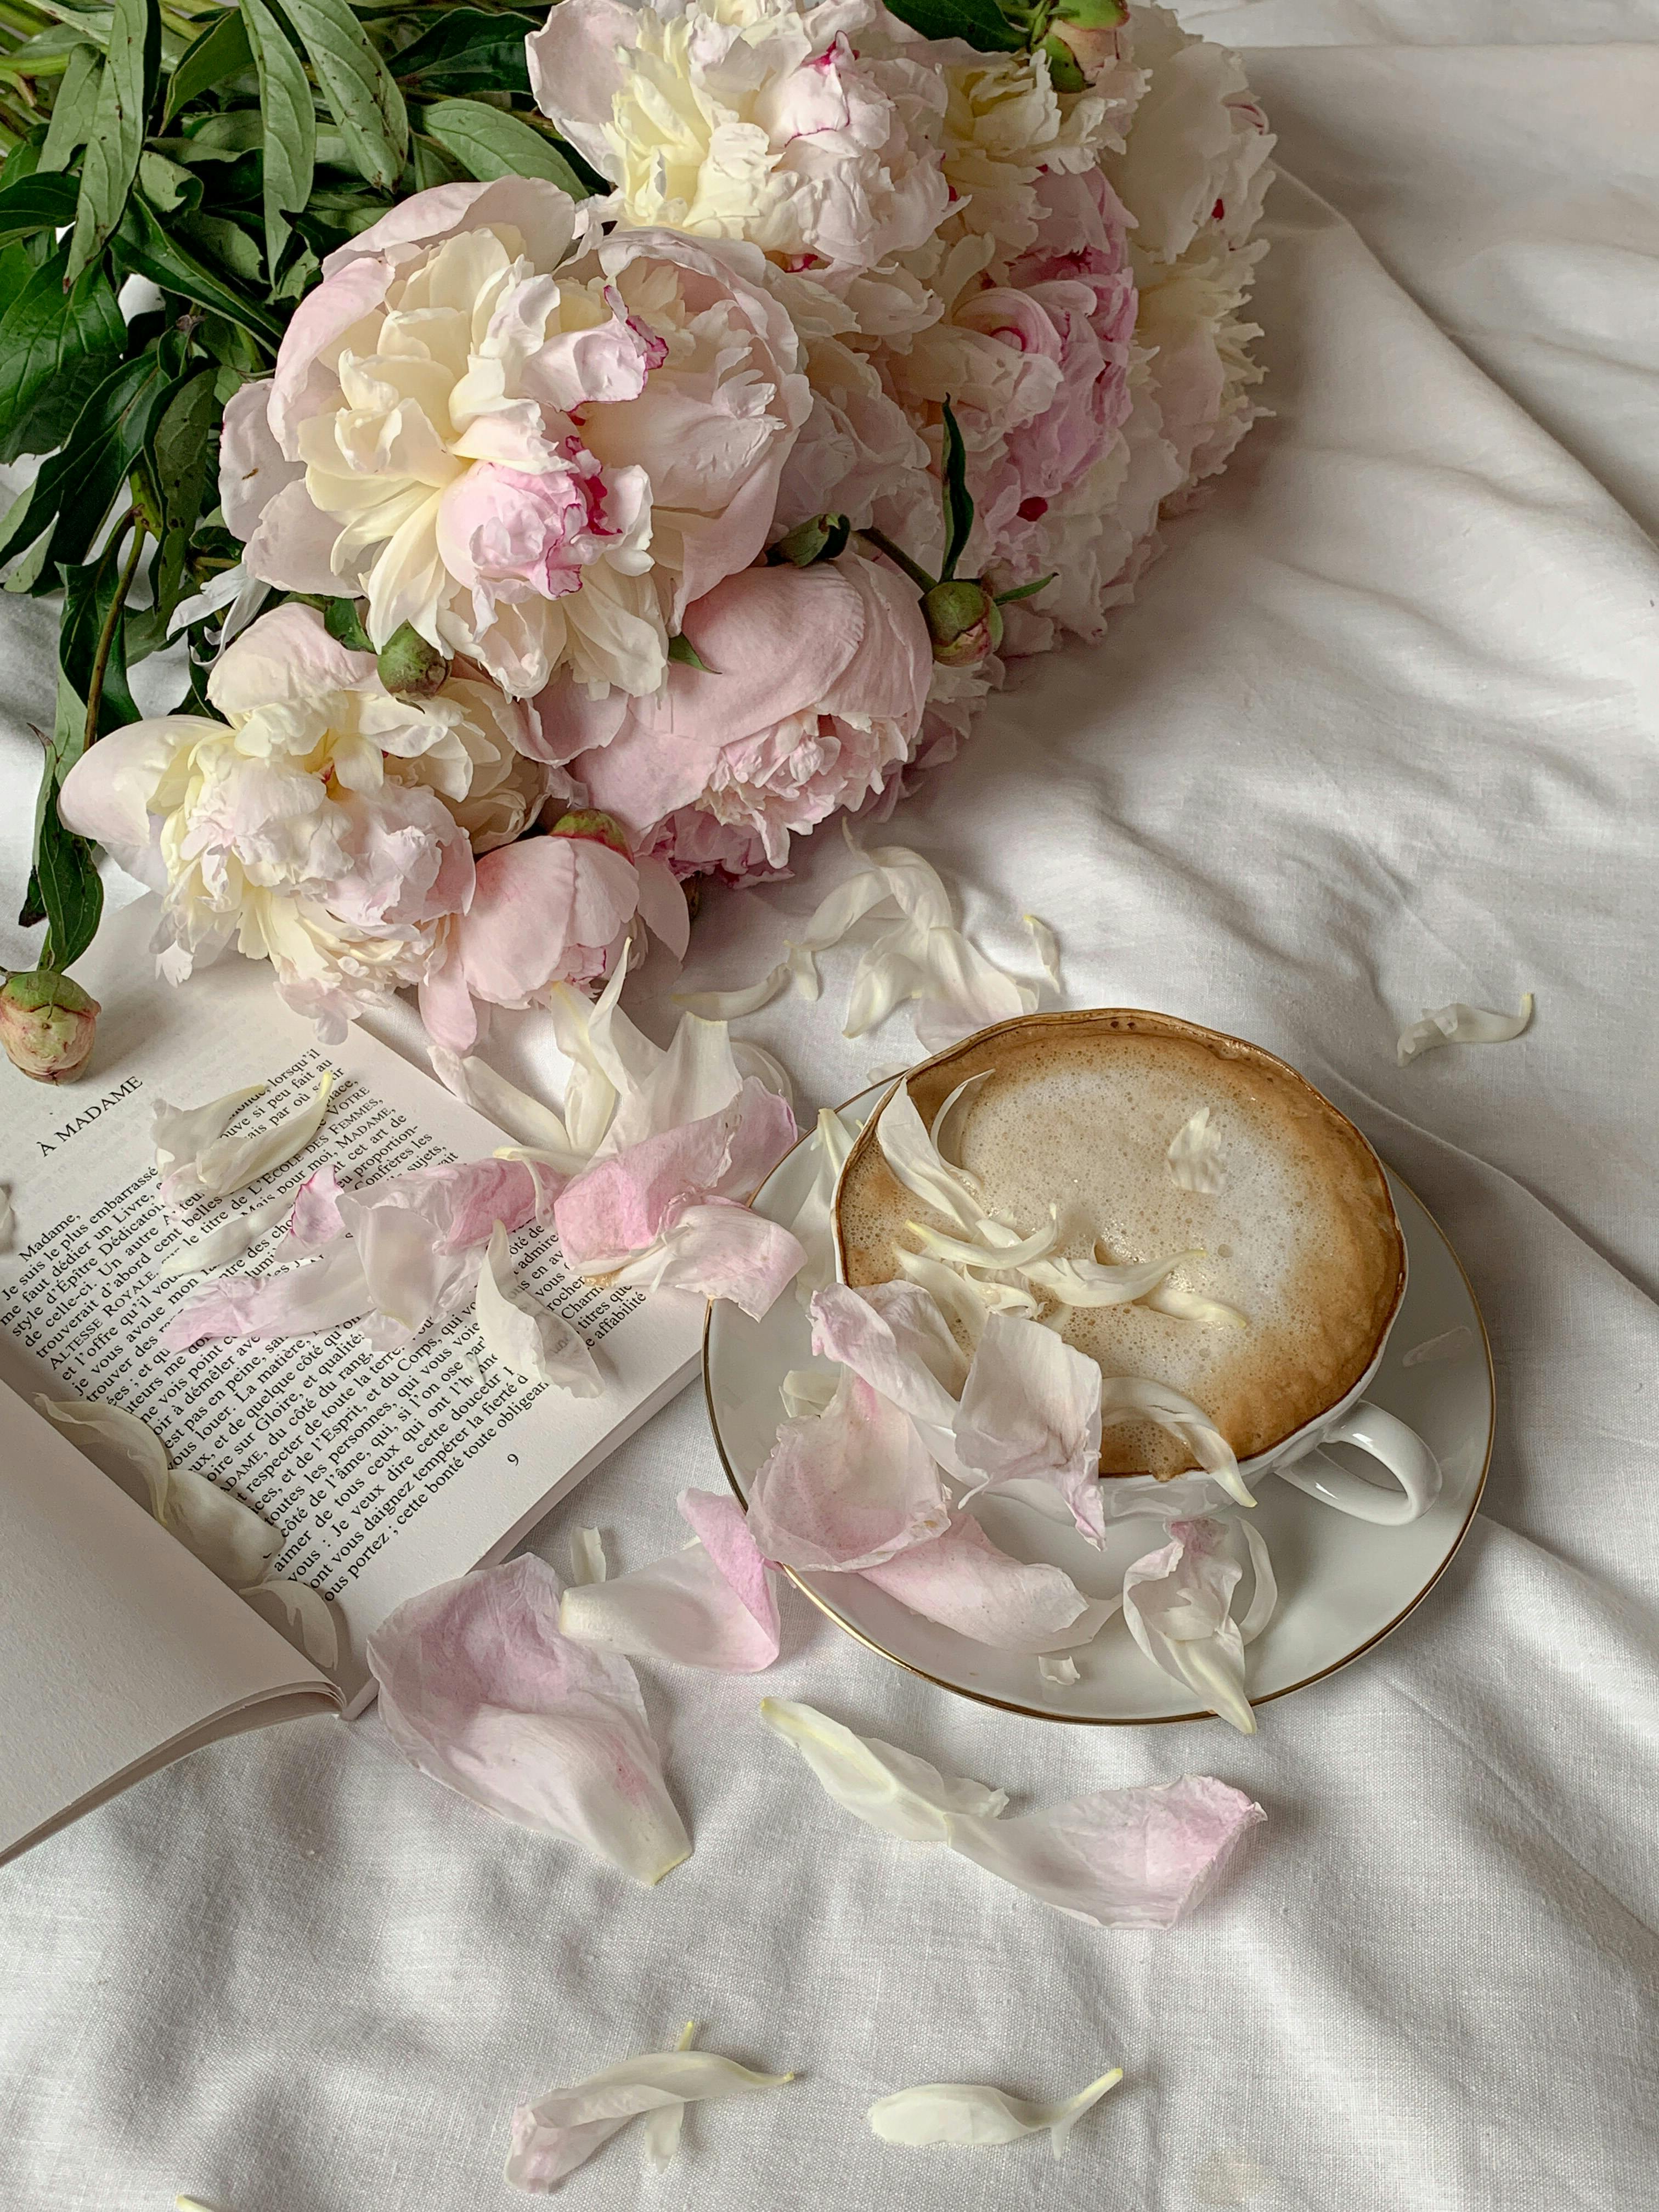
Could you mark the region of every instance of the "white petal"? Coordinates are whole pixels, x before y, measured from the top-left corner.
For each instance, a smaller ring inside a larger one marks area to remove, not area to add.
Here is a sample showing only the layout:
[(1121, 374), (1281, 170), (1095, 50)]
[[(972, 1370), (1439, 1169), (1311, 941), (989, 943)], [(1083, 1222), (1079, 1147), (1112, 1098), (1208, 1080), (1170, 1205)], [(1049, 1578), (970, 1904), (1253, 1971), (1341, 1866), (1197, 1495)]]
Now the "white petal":
[(981, 1087), (995, 1071), (988, 1068), (967, 1078), (949, 1093), (935, 1114), (928, 1132), (930, 1142), (945, 1165), (958, 1173), (963, 1172), (959, 1163), (947, 1158), (945, 1147), (950, 1133), (951, 1115), (964, 1098), (970, 1103)]
[(1109, 1425), (1147, 1419), (1182, 1440), (1206, 1474), (1212, 1475), (1237, 1503), (1252, 1507), (1256, 1502), (1244, 1484), (1234, 1450), (1200, 1407), (1170, 1385), (1146, 1377), (1110, 1376), (1103, 1377), (1102, 1402), (1103, 1424)]
[(656, 1242), (612, 1273), (615, 1286), (681, 1290), (733, 1303), (753, 1319), (760, 1320), (799, 1271), (805, 1255), (793, 1235), (745, 1206), (720, 1200), (680, 1208)]
[(1036, 2102), (1015, 2097), (995, 2087), (975, 2084), (931, 2083), (894, 2093), (868, 2107), (867, 2118), (872, 2132), (884, 2141), (912, 2148), (945, 2143), (960, 2148), (1005, 2144), (1032, 2133), (1048, 2131), (1054, 2156), (1060, 2158), (1074, 2124), (1122, 2079), (1122, 2069), (1115, 2067), (1070, 2099), (1058, 2103)]
[(157, 1268), (158, 1279), (167, 1280), (212, 1271), (229, 1264), (246, 1253), (253, 1240), (252, 1215), (237, 1212), (201, 1237), (178, 1247)]
[[(646, 2113), (644, 2119), (643, 2136), (647, 2161), (653, 2171), (662, 2171), (676, 2156), (683, 2128), (685, 2104), (676, 2102)], [(695, 2042), (697, 2025), (694, 2020), (686, 2022), (675, 2046), (677, 2052), (691, 2049)]]
[(1200, 1194), (1215, 1195), (1222, 1187), (1223, 1175), (1218, 1138), (1210, 1126), (1211, 1109), (1206, 1105), (1197, 1109), (1172, 1139), (1166, 1153), (1166, 1167), (1170, 1178), (1177, 1186)]
[[(887, 892), (907, 918), (924, 930), (951, 925), (954, 916), (949, 893), (940, 874), (915, 850), (898, 845), (873, 848), (860, 856), (867, 866), (879, 872)], [(843, 831), (847, 842), (856, 855), (859, 850), (844, 817)]]
[(152, 1107), (152, 1133), (157, 1174), (164, 1182), (177, 1170), (191, 1169), (203, 1150), (219, 1138), (229, 1119), (239, 1108), (261, 1094), (265, 1086), (262, 1082), (233, 1091), (192, 1109), (178, 1109), (158, 1097)]
[[(1224, 1302), (1162, 1283), (1139, 1301), (1146, 1307), (1170, 1316), (1212, 1326), (1242, 1328), (1249, 1327), (1247, 1316), (1237, 1309)], [(1196, 1256), (1184, 1254), (1183, 1258)]]
[(270, 1565), (282, 1547), (283, 1534), (242, 1500), (191, 1468), (171, 1468), (165, 1502), (156, 1518), (206, 1565), (231, 1588), (241, 1593), (264, 1578)]
[(790, 980), (792, 970), (787, 957), (751, 985), (720, 991), (673, 994), (674, 1003), (694, 1015), (711, 1021), (726, 1022), (740, 1018), (761, 1010), (772, 1000)]
[(1267, 1626), (1278, 1604), (1278, 1586), (1267, 1547), (1259, 1528), (1251, 1522), (1246, 1520), (1235, 1522), (1236, 1531), (1243, 1537), (1255, 1582), (1251, 1602), (1238, 1624), (1242, 1642), (1248, 1646)]
[(160, 1519), (166, 1498), (170, 1467), (168, 1454), (160, 1437), (142, 1419), (99, 1401), (56, 1400), (37, 1393), (33, 1402), (40, 1412), (71, 1437), (79, 1448), (136, 1500)]
[(963, 1171), (951, 1168), (939, 1154), (911, 1097), (908, 1085), (901, 1082), (880, 1110), (876, 1139), (886, 1164), (900, 1184), (972, 1237), (983, 1213)]
[(775, 1056), (761, 1046), (749, 1040), (733, 1040), (730, 1048), (740, 1077), (753, 1078), (793, 1108), (796, 1087), (787, 1071)]
[(8, 1186), (0, 1183), (0, 1254), (11, 1251), (15, 1233), (15, 1216)]
[(794, 1281), (796, 1296), (805, 1305), (817, 1290), (836, 1279), (831, 1210), (835, 1189), (855, 1134), (833, 1108), (821, 1109), (814, 1133), (805, 1139), (804, 1148), (813, 1164), (813, 1177), (793, 1218), (785, 1224), (806, 1254), (805, 1262)]
[(780, 1626), (775, 1575), (760, 1555), (736, 1498), (685, 1491), (678, 1503), (700, 1540), (631, 1573), (570, 1588), (564, 1593), (560, 1618), (561, 1631), (577, 1640), (629, 1655), (729, 1672), (754, 1673), (769, 1667), (778, 1656)]
[(1037, 1289), (1070, 1307), (1103, 1307), (1139, 1302), (1154, 1304), (1153, 1294), (1173, 1267), (1203, 1255), (1188, 1250), (1162, 1260), (1135, 1263), (1105, 1264), (1089, 1260), (1076, 1261), (1062, 1257), (1014, 1264)]
[(549, 1384), (582, 1399), (600, 1395), (605, 1384), (590, 1350), (573, 1325), (517, 1285), (513, 1273), (505, 1229), (495, 1224), (477, 1274), (474, 1308), (483, 1345), (510, 1372), (533, 1384)]
[(572, 1570), (568, 1587), (580, 1587), (603, 1583), (608, 1579), (608, 1567), (601, 1532), (592, 1528), (580, 1528), (572, 1534)]
[(1425, 1010), (1421, 1019), (1401, 1034), (1397, 1042), (1398, 1064), (1405, 1065), (1423, 1052), (1449, 1042), (1487, 1044), (1514, 1040), (1528, 1030), (1534, 1011), (1533, 994), (1522, 994), (1519, 1013), (1513, 1017), (1457, 1001), (1436, 1010)]
[(1407, 1367), (1457, 1359), (1464, 1356), (1474, 1346), (1474, 1334), (1465, 1326), (1460, 1325), (1453, 1329), (1424, 1341), (1407, 1351), (1401, 1364)]
[(1098, 1474), (1102, 1374), (1097, 1364), (1050, 1332), (1027, 1320), (997, 1313), (988, 1322), (970, 1367), (954, 1425), (958, 1461), (982, 1488), (1008, 1492), (1061, 1518), (1069, 1518), (1092, 1540), (1101, 1540), (1104, 1526)]
[(577, 1841), (643, 1884), (653, 1885), (690, 1856), (690, 1844), (667, 1791), (635, 1678), (626, 1660), (565, 1638), (557, 1629), (558, 1581), (542, 1561), (528, 1554), (428, 1591), (396, 1609), (368, 1640), (368, 1664), (380, 1686), (380, 1715), (398, 1748), (422, 1771), (495, 1814), (534, 1830)]
[[(1247, 1696), (1242, 1626), (1231, 1618), (1231, 1605), (1242, 1572), (1222, 1522), (1209, 1518), (1174, 1523), (1169, 1545), (1133, 1563), (1126, 1571), (1123, 1586), (1124, 1617), (1136, 1644), (1156, 1665), (1192, 1689), (1208, 1708), (1243, 1734), (1255, 1733), (1255, 1720)], [(1267, 1575), (1267, 1612), (1271, 1612), (1274, 1589), (1270, 1567)], [(1258, 1567), (1258, 1597), (1264, 1594)]]
[(992, 1308), (986, 1297), (987, 1286), (969, 1279), (938, 1260), (899, 1249), (895, 1255), (903, 1277), (927, 1290), (951, 1322), (963, 1329), (971, 1346), (977, 1346)]
[(321, 1126), (334, 1079), (332, 1069), (324, 1068), (313, 1100), (267, 1130), (232, 1137), (221, 1137), (203, 1147), (191, 1163), (182, 1164), (168, 1178), (174, 1197), (192, 1191), (213, 1197), (229, 1196), (291, 1160), (308, 1145)]
[(761, 1702), (760, 1717), (768, 1727), (800, 1753), (830, 1796), (866, 1825), (908, 1841), (928, 1844), (949, 1842), (949, 1816), (969, 1814), (994, 1819), (1007, 1804), (1006, 1793), (969, 1779), (945, 1777), (927, 1761), (877, 1739), (866, 1739), (805, 1704), (769, 1698)]
[(838, 1366), (811, 1367), (787, 1371), (779, 1389), (787, 1419), (817, 1415), (827, 1410), (839, 1387), (840, 1373)]
[(568, 1176), (580, 1172), (587, 1158), (575, 1150), (562, 1115), (512, 1084), (480, 1057), (459, 1055), (441, 1046), (429, 1049), (433, 1066), (446, 1087), (524, 1146), (534, 1149), (537, 1159)]
[(915, 1023), (917, 1038), (927, 1052), (934, 1053), (992, 1024), (1036, 1011), (1037, 992), (1008, 975), (953, 927), (936, 927), (927, 930), (921, 952), (921, 964), (927, 981)]
[(1038, 1674), (1043, 1681), (1054, 1686), (1073, 1686), (1079, 1680), (1079, 1670), (1074, 1659), (1064, 1653), (1037, 1655)]
[(641, 2114), (784, 2085), (794, 2078), (790, 2073), (774, 2075), (754, 2072), (718, 2055), (685, 2048), (631, 2058), (569, 2087), (554, 2089), (514, 2112), (506, 2179), (526, 2191), (547, 2191), (581, 2165), (630, 2119)]
[(917, 956), (921, 949), (913, 931), (907, 927), (884, 937), (866, 951), (856, 970), (842, 1027), (843, 1036), (856, 1041), (884, 1021), (899, 1005), (921, 997), (929, 986), (928, 972)]
[(268, 1577), (242, 1590), (244, 1600), (298, 1645), (314, 1664), (326, 1671), (337, 1665), (340, 1651), (337, 1621), (329, 1602), (309, 1586), (283, 1577)]
[(1044, 975), (1057, 992), (1063, 989), (1060, 962), (1060, 948), (1054, 933), (1048, 925), (1034, 914), (1028, 912), (1022, 916), (1030, 936)]
[(726, 1024), (688, 1013), (682, 1015), (672, 1042), (642, 1079), (632, 1078), (621, 1086), (620, 1103), (599, 1151), (599, 1158), (613, 1155), (647, 1139), (720, 1112), (739, 1095), (744, 1079), (734, 1060)]

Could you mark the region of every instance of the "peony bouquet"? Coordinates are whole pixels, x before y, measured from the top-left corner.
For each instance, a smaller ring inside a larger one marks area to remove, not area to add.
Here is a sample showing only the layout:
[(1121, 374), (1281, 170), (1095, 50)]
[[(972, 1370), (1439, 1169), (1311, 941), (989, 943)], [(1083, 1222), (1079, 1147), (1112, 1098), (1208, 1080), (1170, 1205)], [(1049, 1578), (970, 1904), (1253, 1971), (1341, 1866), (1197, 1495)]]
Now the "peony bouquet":
[[(161, 961), (174, 979), (230, 947), (270, 961), (282, 995), (333, 1033), (388, 991), (413, 986), (435, 1042), (465, 1054), (491, 1006), (539, 1003), (560, 983), (597, 988), (642, 927), (683, 952), (689, 878), (755, 882), (787, 871), (793, 839), (839, 811), (887, 811), (921, 772), (951, 758), (1009, 660), (1099, 635), (1158, 545), (1159, 526), (1224, 463), (1255, 411), (1246, 308), (1272, 140), (1234, 56), (1184, 33), (1165, 9), (1080, 0), (560, 0), (545, 19), (507, 7), (310, 0), (8, 0), (0, 118), (0, 453), (21, 487), (0, 526), (9, 590), (63, 592), (59, 672), (24, 921), (48, 924), (39, 973), (8, 986), (51, 1017), (58, 1075), (70, 966), (98, 927), (97, 844), (161, 895)], [(141, 717), (131, 672), (171, 641), (186, 688), (175, 712)]]

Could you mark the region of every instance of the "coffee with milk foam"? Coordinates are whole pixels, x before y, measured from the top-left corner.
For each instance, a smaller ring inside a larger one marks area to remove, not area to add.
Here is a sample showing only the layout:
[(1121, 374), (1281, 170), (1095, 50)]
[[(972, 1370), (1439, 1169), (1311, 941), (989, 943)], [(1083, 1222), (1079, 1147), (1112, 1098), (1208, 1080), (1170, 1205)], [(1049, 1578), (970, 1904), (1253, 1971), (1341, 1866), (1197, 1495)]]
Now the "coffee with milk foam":
[[(1139, 1304), (1073, 1309), (1045, 1304), (1065, 1339), (1113, 1375), (1146, 1376), (1177, 1388), (1206, 1410), (1242, 1460), (1269, 1449), (1344, 1397), (1368, 1369), (1403, 1286), (1404, 1248), (1380, 1165), (1356, 1130), (1294, 1072), (1258, 1049), (1158, 1015), (1118, 1012), (1040, 1018), (974, 1042), (915, 1075), (910, 1091), (925, 1124), (963, 1079), (989, 1070), (986, 1081), (952, 1113), (944, 1149), (977, 1180), (985, 1208), (1027, 1236), (1059, 1206), (1060, 1253), (1073, 1260), (1149, 1261), (1196, 1249), (1167, 1279), (1170, 1287), (1222, 1302), (1244, 1316), (1244, 1327), (1177, 1317)], [(837, 1196), (837, 1221), (848, 1281), (857, 1286), (897, 1275), (896, 1250), (918, 1248), (908, 1221), (961, 1233), (896, 1182), (871, 1136), (854, 1152)], [(1109, 1428), (1103, 1441), (1103, 1473), (1172, 1474), (1194, 1464), (1182, 1445), (1149, 1422)], [(1207, 1107), (1221, 1178), (1213, 1195), (1181, 1188), (1167, 1164), (1171, 1141), (1200, 1109)]]

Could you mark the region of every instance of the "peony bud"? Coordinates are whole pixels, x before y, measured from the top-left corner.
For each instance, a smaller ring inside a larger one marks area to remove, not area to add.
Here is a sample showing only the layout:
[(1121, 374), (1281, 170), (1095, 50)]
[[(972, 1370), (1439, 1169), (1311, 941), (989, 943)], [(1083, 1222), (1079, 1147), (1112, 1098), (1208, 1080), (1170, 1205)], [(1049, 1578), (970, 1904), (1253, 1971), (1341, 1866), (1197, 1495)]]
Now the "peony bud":
[(799, 524), (770, 548), (766, 556), (769, 565), (789, 564), (804, 568), (820, 561), (837, 559), (845, 551), (850, 534), (850, 520), (845, 514), (822, 513)]
[(623, 827), (612, 815), (593, 808), (568, 811), (550, 824), (550, 835), (601, 842), (626, 859), (633, 858), (630, 845)]
[(434, 696), (447, 680), (450, 672), (447, 659), (406, 623), (395, 631), (377, 656), (378, 674), (387, 690), (401, 696), (423, 697)]
[(13, 1064), (33, 1079), (53, 1083), (70, 1080), (81, 1073), (92, 1053), (99, 1003), (70, 977), (50, 969), (12, 974), (0, 989), (0, 1041)]
[(951, 666), (973, 665), (1000, 646), (1003, 634), (1002, 615), (991, 595), (979, 582), (958, 579), (937, 583), (923, 595), (921, 605), (931, 638), (934, 661)]

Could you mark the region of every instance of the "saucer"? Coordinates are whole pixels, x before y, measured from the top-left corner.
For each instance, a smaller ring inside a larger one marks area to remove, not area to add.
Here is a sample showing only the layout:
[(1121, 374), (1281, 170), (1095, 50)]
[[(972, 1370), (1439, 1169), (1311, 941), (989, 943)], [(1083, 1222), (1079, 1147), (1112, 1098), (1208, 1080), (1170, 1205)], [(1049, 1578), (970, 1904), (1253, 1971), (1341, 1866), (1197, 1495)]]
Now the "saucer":
[[(1261, 1480), (1253, 1520), (1267, 1541), (1279, 1584), (1279, 1603), (1269, 1625), (1249, 1648), (1247, 1686), (1252, 1705), (1261, 1705), (1317, 1681), (1367, 1651), (1419, 1605), (1444, 1571), (1473, 1520), (1490, 1462), (1496, 1401), (1489, 1344), (1473, 1290), (1449, 1243), (1414, 1193), (1390, 1171), (1389, 1184), (1408, 1249), (1408, 1290), (1367, 1398), (1408, 1423), (1434, 1450), (1443, 1471), (1441, 1494), (1428, 1513), (1406, 1527), (1376, 1527), (1333, 1510), (1273, 1475)], [(1191, 1693), (1140, 1653), (1119, 1613), (1076, 1658), (1080, 1679), (1072, 1686), (1045, 1683), (1032, 1656), (994, 1650), (915, 1614), (857, 1575), (786, 1572), (840, 1626), (888, 1659), (957, 1694), (1035, 1717), (1111, 1726), (1212, 1718), (1192, 1708)], [(791, 1290), (757, 1323), (724, 1301), (711, 1306), (704, 1339), (705, 1390), (714, 1439), (731, 1485), (746, 1506), (750, 1479), (769, 1454), (783, 1411), (778, 1389), (787, 1372), (811, 1360), (808, 1316)], [(1013, 1556), (1060, 1565), (1089, 1596), (1117, 1596), (1127, 1565), (1165, 1541), (1160, 1522), (1148, 1516), (1109, 1523), (1103, 1551), (1017, 1502), (989, 1498), (976, 1510), (989, 1536)], [(775, 1169), (753, 1200), (756, 1212), (786, 1223), (793, 1218), (816, 1170), (805, 1139)], [(882, 1083), (841, 1109), (860, 1126), (890, 1087)], [(1329, 1449), (1357, 1472), (1375, 1473), (1365, 1457), (1339, 1445)]]

